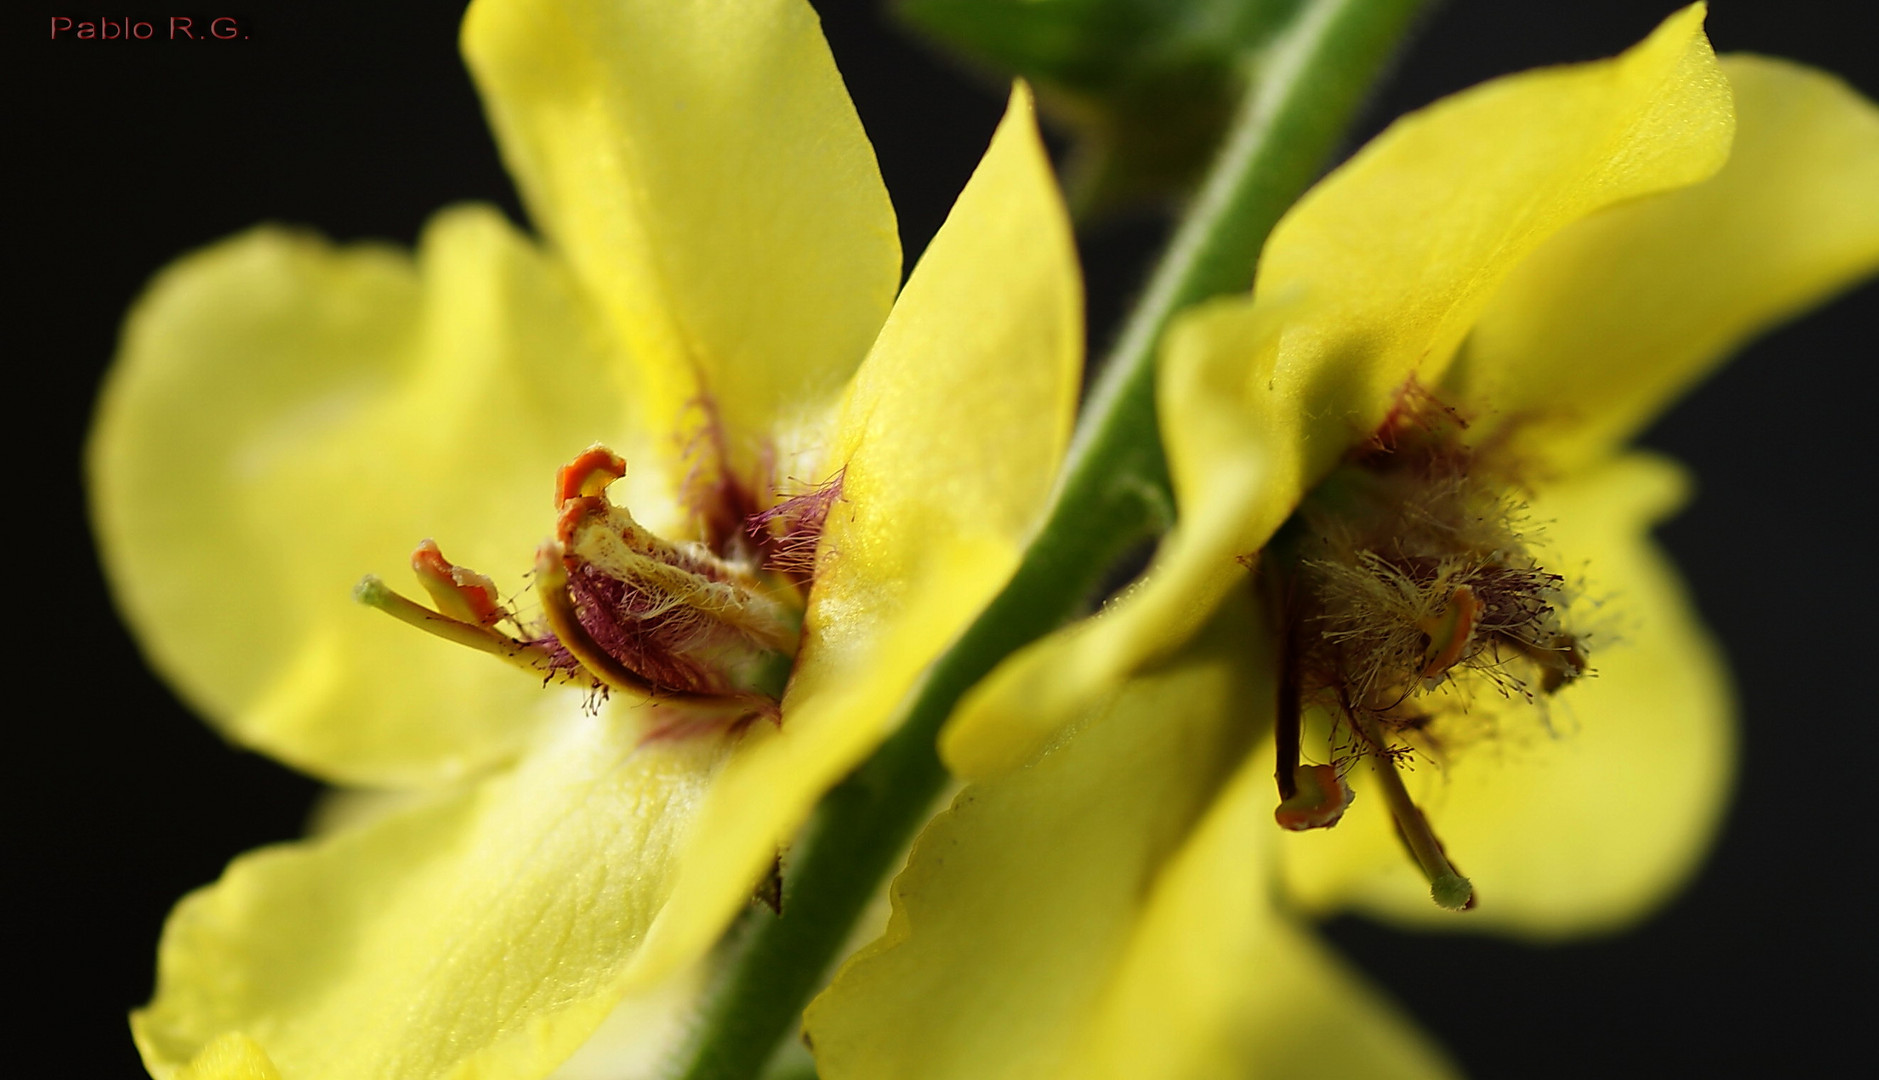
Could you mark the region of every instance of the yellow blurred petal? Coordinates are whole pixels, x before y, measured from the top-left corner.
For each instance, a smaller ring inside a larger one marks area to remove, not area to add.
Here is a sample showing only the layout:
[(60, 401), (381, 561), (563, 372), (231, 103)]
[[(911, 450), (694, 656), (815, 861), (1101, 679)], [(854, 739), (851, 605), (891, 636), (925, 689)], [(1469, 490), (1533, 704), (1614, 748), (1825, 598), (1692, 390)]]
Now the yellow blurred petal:
[(545, 5), (514, 0), (479, 0), (465, 17), (463, 46), (510, 168), (538, 225), (569, 261), (622, 347), (644, 424), (662, 433), (683, 429), (683, 414), (703, 392), (714, 400), (743, 473), (755, 465), (758, 435), (799, 422), (805, 409), (830, 405), (880, 329), (899, 283), (900, 259), (895, 220), (872, 153), (809, 6), (801, 0), (612, 0)]
[(1184, 316), (1171, 331), (1164, 351), (1158, 397), (1160, 420), (1182, 518), (1165, 537), (1145, 577), (1097, 614), (1014, 653), (967, 695), (942, 733), (940, 748), (950, 771), (965, 779), (985, 778), (1025, 764), (1052, 744), (1063, 724), (1117, 690), (1129, 674), (1176, 651), (1208, 618), (1222, 597), (1243, 579), (1247, 568), (1235, 556), (1257, 550), (1292, 508), (1296, 496), (1302, 432), (1311, 418), (1280, 407), (1274, 396), (1248, 392), (1269, 363), (1285, 313), (1283, 306), (1223, 301)]
[(1025, 768), (968, 788), (926, 830), (890, 892), (895, 907), (885, 936), (848, 963), (806, 1016), (822, 1077), (972, 1078), (1217, 1077), (1312, 1075), (1428, 1075), (1438, 1071), (1417, 1038), (1278, 917), (1268, 898), (1272, 836), (1270, 762), (1249, 760), (1228, 788), (1236, 763), (1271, 721), (1270, 649), (1254, 629), (1243, 597), (1180, 659), (1137, 679), (1081, 717), (1049, 752)]
[(1879, 267), (1879, 110), (1833, 76), (1781, 60), (1736, 55), (1721, 62), (1735, 90), (1738, 130), (1728, 166), (1705, 183), (1605, 211), (1563, 231), (1518, 268), (1483, 315), (1450, 379), (1458, 400), (1539, 426), (1534, 446), (1565, 467), (1598, 455), (1634, 433), (1707, 369), (1754, 335), (1821, 301)]
[(280, 1080), (280, 1074), (259, 1045), (240, 1032), (228, 1032), (216, 1038), (180, 1072), (157, 1071), (158, 1080), (270, 1080)]
[(1303, 927), (1278, 915), (1271, 902), (1271, 850), (1279, 834), (1272, 819), (1275, 796), (1270, 757), (1255, 750), (1176, 858), (1164, 869), (1087, 1035), (1083, 1053), (1067, 1076), (1209, 1080), (1220, 1078), (1342, 1076), (1371, 1078), (1452, 1076), (1457, 1072), (1425, 1035)]
[(1121, 695), (1099, 705), (1037, 763), (995, 781), (968, 787), (928, 826), (889, 893), (895, 906), (885, 936), (849, 962), (806, 1016), (822, 1077), (977, 1078), (1064, 1076), (1115, 965), (1120, 961), (1159, 867), (1175, 852), (1255, 734), (1256, 723), (1241, 723), (1228, 704), (1249, 697), (1252, 667), (1240, 662), (1243, 644), (1216, 633), (1209, 652), (1190, 651), (1167, 670), (1132, 681)]
[(1499, 282), (1531, 251), (1560, 227), (1616, 202), (1701, 180), (1723, 164), (1732, 130), (1729, 91), (1701, 30), (1702, 4), (1673, 15), (1647, 40), (1615, 60), (1525, 73), (1484, 84), (1400, 120), (1305, 196), (1280, 223), (1266, 246), (1252, 300), (1215, 302), (1182, 318), (1163, 345), (1160, 422), (1182, 516), (1143, 584), (1092, 622), (1081, 624), (1009, 658), (962, 706), (941, 742), (948, 765), (964, 776), (992, 775), (1034, 755), (1069, 717), (1114, 688), (1128, 673), (1178, 647), (1245, 570), (1235, 559), (1259, 550), (1308, 491), (1355, 442), (1371, 437), (1411, 376), (1434, 382)]
[(507, 596), (520, 593), (534, 546), (551, 527), (554, 468), (594, 438), (632, 439), (582, 307), (565, 274), (487, 208), (462, 208), (441, 214), (426, 231), (416, 259), (382, 246), (334, 247), (312, 236), (263, 227), (186, 258), (160, 275), (133, 311), (103, 397), (88, 456), (95, 522), (117, 598), (157, 669), (232, 738), (327, 778), (377, 785), (419, 784), (466, 773), (512, 753), (544, 712), (566, 711), (570, 697), (472, 651), (435, 640), (353, 602), (350, 590), (368, 571), (414, 593), (408, 558), (419, 540), (434, 536), (453, 560), (491, 574)]
[(1489, 740), (1462, 747), (1448, 768), (1421, 767), (1406, 777), (1457, 865), (1474, 882), (1480, 907), (1461, 917), (1437, 909), (1394, 835), (1373, 784), (1361, 769), (1352, 775), (1356, 804), (1334, 830), (1284, 836), (1285, 881), (1300, 903), (1319, 910), (1345, 906), (1423, 927), (1509, 932), (1541, 938), (1619, 927), (1660, 903), (1687, 878), (1710, 844), (1734, 768), (1733, 705), (1724, 663), (1689, 605), (1680, 581), (1645, 531), (1682, 501), (1681, 471), (1657, 459), (1633, 455), (1543, 493), (1533, 506), (1534, 520), (1546, 523), (1544, 564), (1586, 575), (1570, 621), (1592, 628), (1587, 644), (1593, 672), (1552, 698), (1549, 721), (1528, 708), (1479, 702), (1500, 728)]
[(1547, 238), (1578, 219), (1615, 203), (1703, 180), (1724, 164), (1733, 128), (1730, 91), (1702, 32), (1704, 5), (1695, 4), (1670, 17), (1646, 40), (1614, 60), (1527, 72), (1483, 84), (1400, 120), (1304, 197), (1276, 227), (1261, 258), (1254, 298), (1297, 302), (1267, 391), (1315, 420), (1305, 448), (1308, 478), (1321, 477), (1354, 441), (1366, 438), (1384, 421), (1405, 379), (1436, 385), (1457, 347), (1508, 273)]
[(548, 1080), (671, 1080), (674, 1061), (696, 1028), (700, 1002), (709, 985), (708, 980), (715, 971), (709, 953), (687, 968), (663, 979), (649, 981), (630, 992), (566, 1061), (549, 1074)]
[(616, 710), (572, 714), (516, 772), (319, 841), (267, 849), (237, 859), (219, 882), (186, 898), (171, 917), (160, 949), (158, 995), (132, 1022), (146, 1061), (158, 1075), (238, 1032), (293, 1080), (546, 1075), (578, 1048), (623, 998), (641, 941), (668, 894), (684, 837), (726, 743), (702, 737), (637, 744), (636, 731)]
[(1041, 513), (1072, 427), (1082, 346), (1081, 288), (1068, 219), (1036, 129), (1030, 93), (1018, 88), (988, 152), (916, 269), (844, 404), (836, 460), (845, 463), (842, 497), (829, 514), (798, 661), (779, 728), (758, 724), (712, 789), (697, 848), (689, 853), (680, 894), (660, 928), (681, 958), (715, 936), (741, 893), (725, 886), (752, 880), (828, 787), (869, 753), (897, 720), (896, 708), (921, 674), (1005, 583)]

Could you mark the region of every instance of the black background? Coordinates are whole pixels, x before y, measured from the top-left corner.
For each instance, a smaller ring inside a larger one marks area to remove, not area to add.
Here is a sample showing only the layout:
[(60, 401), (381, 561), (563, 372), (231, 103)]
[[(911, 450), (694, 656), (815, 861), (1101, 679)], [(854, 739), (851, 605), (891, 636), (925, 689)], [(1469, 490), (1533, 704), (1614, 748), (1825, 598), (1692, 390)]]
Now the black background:
[[(160, 920), (182, 892), (213, 879), (236, 852), (296, 835), (315, 785), (263, 759), (227, 748), (147, 673), (110, 607), (88, 541), (78, 463), (87, 418), (122, 315), (147, 277), (178, 254), (264, 219), (310, 224), (335, 237), (411, 240), (430, 213), (453, 200), (492, 200), (522, 220), (454, 46), (461, 3), (322, 3), (163, 8), (16, 6), (5, 23), (12, 178), (10, 262), (24, 279), (7, 365), (14, 502), (15, 687), (6, 791), (15, 982), (29, 997), (15, 1049), (55, 1076), (140, 1076), (122, 1016), (149, 993)], [(1745, 716), (1744, 776), (1721, 846), (1687, 894), (1648, 923), (1618, 937), (1559, 949), (1397, 933), (1347, 919), (1328, 932), (1480, 1077), (1806, 1069), (1869, 1060), (1875, 937), (1865, 885), (1872, 875), (1871, 753), (1876, 604), (1866, 515), (1873, 509), (1872, 371), (1879, 291), (1870, 285), (1757, 345), (1663, 420), (1645, 440), (1693, 465), (1701, 484), (1697, 503), (1662, 532), (1737, 665)], [(873, 4), (822, 3), (828, 33), (896, 202), (910, 266), (978, 158), (1002, 109), (1003, 88), (967, 75), (893, 29)], [(1361, 123), (1366, 136), (1398, 113), (1488, 77), (1539, 64), (1609, 55), (1638, 40), (1673, 6), (1666, 1), (1547, 4), (1484, 0), (1443, 5)], [(1868, 5), (1717, 1), (1708, 26), (1717, 47), (1792, 56), (1839, 72), (1870, 96), (1879, 94)], [(238, 16), (245, 39), (191, 42), (48, 42), (49, 16)], [(1136, 281), (1156, 230), (1138, 222), (1088, 239), (1093, 353)]]

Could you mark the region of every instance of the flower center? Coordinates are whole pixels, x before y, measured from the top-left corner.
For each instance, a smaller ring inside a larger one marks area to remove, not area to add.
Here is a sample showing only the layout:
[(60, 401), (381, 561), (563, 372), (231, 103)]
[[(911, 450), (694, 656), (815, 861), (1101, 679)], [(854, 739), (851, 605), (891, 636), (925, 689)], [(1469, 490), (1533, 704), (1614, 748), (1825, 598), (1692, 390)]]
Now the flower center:
[(626, 472), (624, 461), (603, 447), (594, 447), (561, 471), (558, 482), (560, 512), (555, 539), (537, 551), (536, 582), (548, 624), (560, 643), (603, 683), (620, 690), (639, 680), (654, 691), (715, 696), (758, 695), (779, 701), (798, 645), (802, 610), (771, 589), (750, 562), (721, 558), (701, 543), (670, 543), (639, 526), (625, 509), (607, 502), (603, 490)]
[(490, 578), (448, 562), (433, 541), (425, 540), (413, 555), (413, 569), (436, 605), (435, 611), (402, 597), (370, 576), (354, 591), (357, 598), (426, 631), (491, 653), (551, 681), (587, 686), (598, 693), (623, 692), (640, 699), (692, 702), (715, 714), (766, 715), (775, 721), (800, 640), (806, 587), (813, 568), (813, 548), (839, 481), (747, 518), (745, 531), (724, 555), (701, 542), (671, 542), (642, 527), (627, 510), (608, 501), (604, 491), (626, 473), (625, 461), (597, 444), (560, 469), (556, 481), (557, 521), (554, 536), (535, 553), (534, 582), (543, 609), (540, 622), (527, 624), (500, 599)]
[[(1564, 580), (1533, 560), (1518, 481), (1498, 445), (1472, 449), (1461, 440), (1463, 425), (1453, 414), (1433, 404), (1382, 446), (1354, 455), (1311, 493), (1273, 545), (1274, 600), (1284, 630), (1278, 731), (1279, 824), (1292, 830), (1334, 826), (1352, 796), (1344, 779), (1358, 760), (1369, 760), (1404, 841), (1442, 907), (1472, 907), (1472, 885), (1457, 872), (1403, 784), (1398, 768), (1418, 754), (1435, 754), (1442, 748), (1430, 725), (1446, 714), (1465, 713), (1476, 689), (1486, 687), (1511, 698), (1549, 695), (1583, 673), (1587, 662), (1578, 640), (1561, 626)], [(1299, 747), (1307, 716), (1329, 721), (1332, 764), (1301, 765)]]

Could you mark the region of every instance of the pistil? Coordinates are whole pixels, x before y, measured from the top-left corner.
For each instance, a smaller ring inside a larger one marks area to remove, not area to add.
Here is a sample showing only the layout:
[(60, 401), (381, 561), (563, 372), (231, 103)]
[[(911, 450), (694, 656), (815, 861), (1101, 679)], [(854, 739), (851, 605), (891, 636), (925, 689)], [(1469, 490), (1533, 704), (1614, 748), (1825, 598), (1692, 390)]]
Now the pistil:
[(354, 589), (355, 600), (436, 637), (486, 653), (520, 669), (548, 680), (570, 684), (586, 683), (578, 668), (571, 665), (544, 641), (527, 641), (514, 638), (481, 624), (463, 621), (424, 606), (396, 592), (375, 576), (367, 575)]
[(1395, 756), (1386, 751), (1387, 745), (1376, 721), (1360, 712), (1354, 712), (1353, 717), (1360, 735), (1373, 746), (1372, 768), (1382, 787), (1384, 797), (1406, 846), (1431, 886), (1431, 896), (1440, 907), (1457, 911), (1469, 910), (1475, 905), (1471, 881), (1457, 872), (1446, 856), (1443, 846), (1429, 825), (1426, 817), (1410, 796), (1397, 768)]

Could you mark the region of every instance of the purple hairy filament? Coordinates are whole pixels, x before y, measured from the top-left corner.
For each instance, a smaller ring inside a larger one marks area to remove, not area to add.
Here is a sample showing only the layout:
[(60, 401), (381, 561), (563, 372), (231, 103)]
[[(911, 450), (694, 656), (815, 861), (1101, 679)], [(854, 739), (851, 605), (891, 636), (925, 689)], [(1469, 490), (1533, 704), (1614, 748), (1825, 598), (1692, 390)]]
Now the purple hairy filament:
[(702, 545), (669, 543), (639, 526), (625, 509), (608, 503), (603, 496), (576, 495), (563, 503), (557, 537), (567, 590), (577, 622), (592, 644), (658, 692), (711, 696), (756, 694), (779, 699), (798, 645), (801, 613), (789, 601), (793, 587), (775, 591), (755, 567), (716, 556)]

